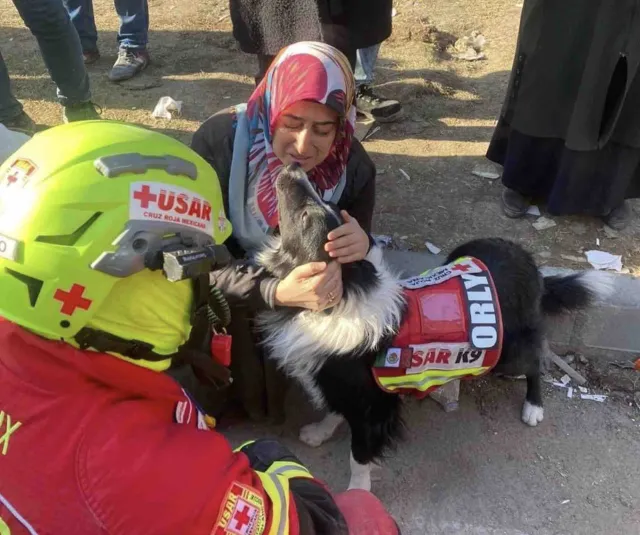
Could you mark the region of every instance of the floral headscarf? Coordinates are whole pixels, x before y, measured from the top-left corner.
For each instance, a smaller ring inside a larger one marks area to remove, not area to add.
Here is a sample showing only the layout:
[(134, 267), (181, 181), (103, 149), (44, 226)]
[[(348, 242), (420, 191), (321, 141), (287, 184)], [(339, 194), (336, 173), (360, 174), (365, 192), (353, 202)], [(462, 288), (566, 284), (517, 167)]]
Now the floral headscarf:
[(278, 223), (277, 199), (275, 189), (275, 181), (283, 165), (273, 152), (272, 139), (275, 125), (281, 113), (293, 104), (303, 100), (308, 100), (326, 105), (338, 113), (340, 120), (335, 139), (330, 152), (326, 159), (307, 174), (323, 199), (330, 196), (345, 172), (354, 131), (356, 112), (354, 104), (355, 83), (350, 66), (345, 56), (335, 48), (319, 42), (300, 42), (285, 48), (276, 58), (262, 81), (247, 102), (246, 114), (249, 126), (248, 159), (246, 174), (247, 198), (252, 213), (260, 227), (275, 228)]

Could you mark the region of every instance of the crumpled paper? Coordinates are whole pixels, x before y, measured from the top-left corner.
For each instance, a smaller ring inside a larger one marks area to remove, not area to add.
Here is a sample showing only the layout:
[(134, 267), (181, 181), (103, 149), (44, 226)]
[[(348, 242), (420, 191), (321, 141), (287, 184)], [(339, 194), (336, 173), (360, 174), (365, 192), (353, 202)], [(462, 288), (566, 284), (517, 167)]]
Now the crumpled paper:
[(178, 116), (181, 112), (183, 101), (177, 101), (172, 98), (168, 96), (165, 96), (160, 98), (154, 109), (152, 113), (152, 117), (157, 118), (162, 118), (170, 120), (172, 119), (172, 112), (175, 112)]
[(585, 252), (588, 262), (597, 270), (613, 270), (619, 272), (622, 270), (622, 255), (614, 255), (605, 251), (595, 250)]

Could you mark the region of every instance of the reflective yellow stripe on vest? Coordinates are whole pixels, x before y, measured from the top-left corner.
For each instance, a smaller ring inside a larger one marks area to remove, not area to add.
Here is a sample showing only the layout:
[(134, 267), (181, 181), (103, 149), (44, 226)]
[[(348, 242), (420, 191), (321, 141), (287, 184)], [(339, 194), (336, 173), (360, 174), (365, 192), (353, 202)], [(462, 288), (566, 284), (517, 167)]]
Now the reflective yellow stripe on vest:
[(479, 376), (485, 374), (490, 369), (486, 367), (472, 369), (456, 370), (447, 371), (443, 370), (426, 370), (420, 373), (393, 377), (378, 377), (380, 384), (386, 389), (391, 391), (403, 388), (407, 388), (425, 392), (431, 388), (441, 386), (449, 382), (460, 378), (469, 375)]
[(311, 478), (313, 477), (306, 468), (301, 465), (292, 462), (284, 461), (279, 461), (273, 463), (266, 472), (256, 472), (261, 480), (263, 487), (269, 498), (272, 504), (272, 513), (271, 526), (269, 531), (269, 535), (287, 535), (290, 533), (289, 528), (289, 509), (290, 503), (289, 480), (293, 478)]

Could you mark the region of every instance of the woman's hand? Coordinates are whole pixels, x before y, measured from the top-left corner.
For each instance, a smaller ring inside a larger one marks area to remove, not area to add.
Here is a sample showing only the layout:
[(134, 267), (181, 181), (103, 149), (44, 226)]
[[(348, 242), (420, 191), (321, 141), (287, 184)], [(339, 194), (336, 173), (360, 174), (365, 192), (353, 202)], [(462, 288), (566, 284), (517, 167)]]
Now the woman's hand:
[(345, 221), (345, 223), (328, 234), (328, 242), (325, 246), (326, 251), (341, 264), (349, 263), (364, 259), (369, 251), (370, 243), (368, 235), (360, 226), (357, 220), (351, 217), (344, 209), (341, 213)]
[(275, 304), (281, 306), (300, 307), (316, 311), (320, 311), (333, 306), (339, 302), (342, 296), (342, 280), (341, 265), (336, 262), (327, 263), (323, 262), (316, 262), (306, 264), (295, 269), (277, 285), (275, 296)]

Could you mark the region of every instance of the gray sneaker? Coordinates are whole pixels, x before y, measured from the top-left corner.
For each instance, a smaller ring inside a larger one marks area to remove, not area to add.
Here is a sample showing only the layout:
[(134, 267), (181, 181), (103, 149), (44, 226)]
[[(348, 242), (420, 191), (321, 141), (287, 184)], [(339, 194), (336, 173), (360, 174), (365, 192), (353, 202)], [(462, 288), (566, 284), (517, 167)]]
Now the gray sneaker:
[(146, 68), (150, 62), (150, 57), (147, 49), (134, 49), (120, 48), (118, 57), (109, 75), (109, 80), (116, 82), (126, 80), (131, 78)]

